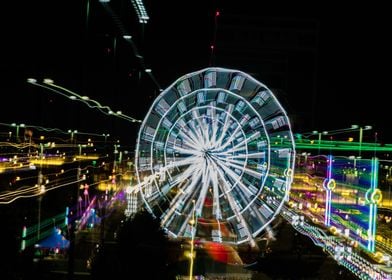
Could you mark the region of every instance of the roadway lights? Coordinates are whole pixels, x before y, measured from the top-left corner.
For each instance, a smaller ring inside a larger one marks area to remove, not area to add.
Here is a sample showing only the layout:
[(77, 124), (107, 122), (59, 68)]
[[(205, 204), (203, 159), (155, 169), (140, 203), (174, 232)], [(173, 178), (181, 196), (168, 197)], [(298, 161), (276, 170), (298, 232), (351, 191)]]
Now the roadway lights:
[[(320, 153), (322, 139), (322, 135), (327, 135), (331, 136), (331, 141), (332, 139), (332, 135), (333, 135), (352, 132), (357, 131), (359, 131), (358, 145), (359, 157), (360, 159), (361, 155), (362, 145), (363, 131), (372, 129), (372, 126), (368, 125), (364, 126), (361, 126), (356, 124), (352, 124), (351, 126), (347, 128), (339, 129), (328, 131), (324, 131), (320, 132), (316, 130), (314, 130), (308, 133), (300, 134), (302, 138), (303, 137), (307, 138), (312, 135), (318, 135), (318, 141), (319, 151)], [(350, 142), (351, 142), (355, 139), (351, 137), (349, 141)]]

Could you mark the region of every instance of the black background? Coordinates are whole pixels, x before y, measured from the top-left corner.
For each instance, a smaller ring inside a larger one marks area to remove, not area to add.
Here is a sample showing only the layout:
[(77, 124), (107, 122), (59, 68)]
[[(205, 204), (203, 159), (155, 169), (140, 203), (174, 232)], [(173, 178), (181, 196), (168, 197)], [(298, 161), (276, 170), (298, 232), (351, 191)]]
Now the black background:
[[(0, 89), (2, 109), (0, 115), (0, 123), (22, 123), (99, 133), (110, 133), (131, 146), (136, 142), (137, 124), (105, 115), (84, 105), (26, 83), (26, 79), (30, 77), (38, 79), (51, 78), (58, 84), (80, 94), (85, 95), (137, 119), (143, 119), (154, 98), (159, 94), (158, 86), (143, 70), (150, 67), (159, 87), (164, 89), (181, 76), (210, 66), (228, 67), (250, 73), (273, 90), (289, 115), (294, 132), (320, 131), (346, 128), (352, 124), (371, 125), (375, 128), (364, 135), (364, 141), (373, 142), (377, 131), (377, 141), (391, 143), (389, 87), (391, 58), (390, 28), (391, 24), (386, 5), (366, 3), (342, 4), (330, 2), (317, 4), (304, 3), (300, 5), (289, 2), (260, 3), (256, 1), (242, 1), (229, 4), (225, 1), (152, 1), (145, 2), (150, 19), (146, 25), (139, 24), (130, 1), (112, 1), (108, 4), (114, 13), (107, 12), (101, 3), (91, 0), (87, 17), (87, 1), (32, 1), (9, 3), (2, 6), (1, 26)], [(301, 42), (285, 50), (285, 43), (270, 38), (265, 41), (259, 37), (258, 30), (264, 30), (280, 32), (290, 30), (290, 23), (300, 27), (303, 20), (316, 27), (312, 32), (316, 37), (308, 51)], [(264, 63), (276, 53), (285, 58), (286, 71), (277, 78), (270, 74)], [(137, 51), (144, 57), (142, 65), (132, 49), (121, 37), (125, 30), (132, 35)], [(228, 45), (228, 25), (239, 25), (232, 42), (236, 44), (235, 51)], [(212, 57), (210, 46), (214, 42), (216, 46)], [(215, 25), (215, 14), (218, 9), (220, 14)]]

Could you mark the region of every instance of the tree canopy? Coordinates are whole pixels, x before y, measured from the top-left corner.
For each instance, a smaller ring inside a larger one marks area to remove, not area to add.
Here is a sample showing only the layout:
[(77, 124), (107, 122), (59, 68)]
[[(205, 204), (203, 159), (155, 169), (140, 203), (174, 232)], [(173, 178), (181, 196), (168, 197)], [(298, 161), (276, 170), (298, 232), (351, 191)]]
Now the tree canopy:
[(104, 244), (99, 251), (93, 263), (92, 270), (92, 279), (106, 279), (115, 278), (126, 275), (138, 275), (145, 279), (167, 279), (168, 241), (167, 237), (163, 229), (161, 228), (159, 219), (155, 218), (147, 211), (142, 211), (135, 214), (131, 219), (125, 219), (120, 224), (117, 234), (117, 238), (115, 244)]

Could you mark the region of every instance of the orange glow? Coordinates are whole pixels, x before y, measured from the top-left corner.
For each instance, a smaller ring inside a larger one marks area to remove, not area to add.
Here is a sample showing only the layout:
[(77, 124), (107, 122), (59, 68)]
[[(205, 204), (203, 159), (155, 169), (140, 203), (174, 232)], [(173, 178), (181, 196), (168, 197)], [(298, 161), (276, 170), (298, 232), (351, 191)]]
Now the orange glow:
[(215, 261), (228, 264), (242, 264), (242, 261), (238, 254), (236, 250), (230, 246), (222, 243), (212, 242), (207, 242), (203, 244), (206, 251), (214, 261)]

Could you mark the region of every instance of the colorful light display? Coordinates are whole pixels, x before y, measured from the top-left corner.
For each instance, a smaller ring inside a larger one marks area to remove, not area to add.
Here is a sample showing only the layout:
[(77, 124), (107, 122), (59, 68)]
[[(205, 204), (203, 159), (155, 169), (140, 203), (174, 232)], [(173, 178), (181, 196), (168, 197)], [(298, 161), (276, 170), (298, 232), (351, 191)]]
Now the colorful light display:
[(331, 198), (331, 224), (344, 231), (346, 236), (359, 243), (359, 245), (372, 253), (375, 248), (375, 240), (377, 213), (377, 204), (380, 199), (374, 197), (377, 192), (378, 159), (374, 158), (370, 160), (368, 159), (346, 158), (342, 157), (333, 157), (332, 170), (333, 176), (337, 182), (337, 186)]
[[(161, 218), (162, 224), (173, 237), (190, 237), (195, 232), (198, 237), (208, 241), (239, 243), (249, 242), (273, 220), (287, 198), (293, 174), (294, 160), (294, 141), (287, 115), (271, 91), (264, 85), (243, 72), (220, 68), (209, 68), (182, 76), (157, 97), (142, 124), (139, 133), (135, 158), (136, 171), (141, 194), (147, 208), (155, 215)], [(193, 214), (196, 214), (197, 223), (191, 223)]]
[(309, 213), (315, 220), (319, 221), (323, 220), (325, 226), (330, 227), (333, 233), (339, 233), (351, 240), (354, 245), (358, 245), (370, 252), (374, 252), (375, 248), (376, 225), (377, 221), (377, 204), (382, 200), (381, 192), (377, 189), (378, 181), (377, 177), (378, 171), (378, 159), (361, 159), (353, 157), (336, 157), (330, 155), (328, 156), (307, 156), (305, 160), (301, 159), (296, 160), (298, 167), (291, 193), (291, 198), (298, 203), (309, 209)]

